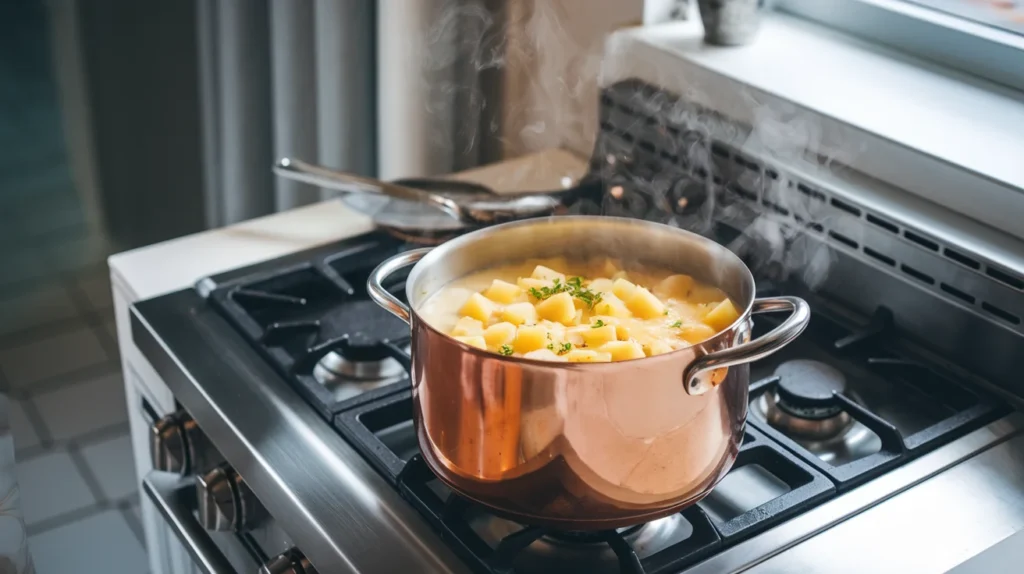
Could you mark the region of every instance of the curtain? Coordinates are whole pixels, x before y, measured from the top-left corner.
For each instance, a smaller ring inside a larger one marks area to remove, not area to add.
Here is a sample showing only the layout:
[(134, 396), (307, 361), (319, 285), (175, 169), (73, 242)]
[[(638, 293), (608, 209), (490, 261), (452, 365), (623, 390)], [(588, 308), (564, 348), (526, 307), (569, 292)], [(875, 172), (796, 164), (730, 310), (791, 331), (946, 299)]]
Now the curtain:
[(306, 185), (276, 178), (269, 169), (276, 158), (288, 156), (314, 161), (333, 168), (386, 179), (437, 174), (473, 166), (497, 154), (500, 67), (503, 44), (502, 2), (493, 0), (198, 0), (199, 86), (203, 122), (204, 193), (208, 226), (215, 227), (318, 201), (334, 194)]

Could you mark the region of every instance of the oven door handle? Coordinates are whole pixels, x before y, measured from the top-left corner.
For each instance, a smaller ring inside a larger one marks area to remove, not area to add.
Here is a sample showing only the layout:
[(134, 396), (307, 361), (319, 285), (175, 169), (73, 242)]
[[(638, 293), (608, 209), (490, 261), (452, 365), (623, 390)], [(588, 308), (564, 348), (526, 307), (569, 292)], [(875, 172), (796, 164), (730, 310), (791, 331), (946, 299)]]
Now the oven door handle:
[(205, 574), (237, 574), (234, 568), (191, 513), (197, 506), (194, 477), (190, 476), (184, 478), (177, 474), (154, 471), (148, 474), (143, 481), (143, 489), (156, 506), (181, 543), (186, 548), (200, 570)]

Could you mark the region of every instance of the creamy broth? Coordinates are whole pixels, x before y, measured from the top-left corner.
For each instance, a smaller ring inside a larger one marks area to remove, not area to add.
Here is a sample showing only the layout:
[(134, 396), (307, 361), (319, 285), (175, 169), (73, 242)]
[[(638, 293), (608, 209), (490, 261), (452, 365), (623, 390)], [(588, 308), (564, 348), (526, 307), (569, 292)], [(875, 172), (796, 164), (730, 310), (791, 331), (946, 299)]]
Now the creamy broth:
[(605, 259), (573, 264), (563, 259), (545, 259), (486, 269), (453, 281), (428, 298), (419, 310), (420, 316), (435, 328), (467, 344), (503, 355), (553, 361), (600, 362), (636, 359), (668, 352), (707, 340), (736, 321), (740, 316), (732, 302), (720, 289), (699, 282), (688, 276), (650, 268), (624, 269), (620, 261)]

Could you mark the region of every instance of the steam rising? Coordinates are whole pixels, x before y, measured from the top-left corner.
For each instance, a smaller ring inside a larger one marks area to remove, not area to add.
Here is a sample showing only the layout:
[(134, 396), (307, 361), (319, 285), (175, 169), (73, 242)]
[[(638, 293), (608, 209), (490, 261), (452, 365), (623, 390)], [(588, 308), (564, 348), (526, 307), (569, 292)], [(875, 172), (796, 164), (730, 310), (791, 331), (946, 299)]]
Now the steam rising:
[[(445, 0), (427, 35), (425, 81), (433, 81), (427, 112), (448, 115), (453, 133), (438, 135), (438, 144), (455, 142), (460, 168), (536, 150), (564, 147), (600, 160), (596, 170), (612, 191), (601, 205), (576, 204), (571, 211), (643, 217), (710, 235), (723, 223), (741, 232), (727, 244), (762, 275), (778, 278), (796, 277), (813, 289), (823, 284), (835, 254), (822, 243), (807, 237), (800, 228), (823, 220), (823, 204), (803, 192), (779, 170), (771, 175), (730, 168), (727, 156), (712, 146), (718, 143), (764, 162), (813, 176), (831, 171), (844, 163), (839, 142), (825, 142), (821, 128), (806, 112), (773, 99), (769, 104), (751, 93), (740, 94), (751, 112), (743, 121), (727, 119), (692, 104), (709, 99), (699, 83), (690, 82), (682, 97), (637, 88), (628, 106), (657, 121), (641, 129), (680, 133), (659, 150), (679, 159), (673, 163), (661, 159), (657, 171), (633, 161), (641, 154), (636, 143), (597, 136), (597, 79), (608, 59), (622, 56), (611, 51), (623, 44), (604, 43), (605, 33), (594, 34), (595, 17), (577, 15), (578, 9), (624, 11), (623, 3), (558, 0), (511, 2)], [(660, 70), (666, 85), (678, 85), (679, 67)], [(756, 196), (775, 208), (738, 200), (736, 188)], [(500, 187), (516, 189), (515, 180)]]

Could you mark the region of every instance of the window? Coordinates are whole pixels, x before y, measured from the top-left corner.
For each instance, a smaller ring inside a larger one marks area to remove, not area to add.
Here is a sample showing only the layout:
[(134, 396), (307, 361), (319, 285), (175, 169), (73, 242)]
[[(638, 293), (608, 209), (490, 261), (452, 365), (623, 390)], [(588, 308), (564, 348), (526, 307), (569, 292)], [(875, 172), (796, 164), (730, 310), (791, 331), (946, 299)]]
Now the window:
[(991, 26), (1002, 30), (1024, 36), (1024, 0), (908, 0), (912, 3), (937, 10), (951, 15), (961, 17), (974, 22)]
[(838, 30), (895, 48), (914, 56), (933, 61), (1020, 91), (1024, 91), (1024, 0), (775, 0), (777, 10), (820, 22)]

